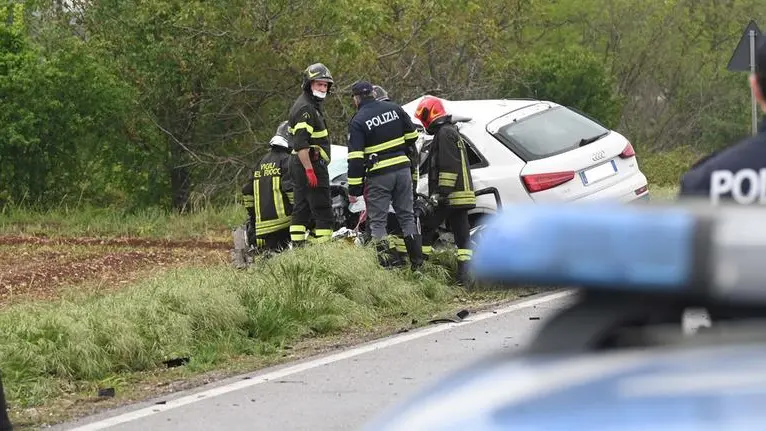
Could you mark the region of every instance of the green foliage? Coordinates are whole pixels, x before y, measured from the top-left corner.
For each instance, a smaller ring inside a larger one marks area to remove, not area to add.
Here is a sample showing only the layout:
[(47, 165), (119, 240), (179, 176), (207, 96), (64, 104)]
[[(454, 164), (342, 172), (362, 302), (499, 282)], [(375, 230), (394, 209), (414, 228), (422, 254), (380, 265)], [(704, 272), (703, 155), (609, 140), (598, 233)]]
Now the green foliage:
[(246, 169), (266, 148), (266, 143), (299, 92), (300, 73), (308, 64), (321, 61), (331, 69), (336, 80), (335, 93), (325, 103), (331, 142), (345, 144), (347, 121), (354, 112), (346, 92), (354, 81), (365, 77), (383, 86), (402, 104), (425, 93), (451, 98), (539, 97), (578, 108), (655, 152), (686, 145), (701, 151), (725, 146), (749, 132), (749, 92), (744, 75), (724, 70), (744, 26), (750, 19), (764, 19), (756, 0), (728, 2), (597, 0), (500, 0), (398, 1), (304, 0), (160, 1), (110, 0), (89, 3), (87, 9), (67, 8), (52, 0), (5, 3), (14, 20), (0, 35), (0, 201), (32, 203), (47, 207), (79, 202), (135, 208), (159, 205), (187, 210), (199, 202), (227, 202), (245, 179)]
[(172, 271), (119, 291), (96, 296), (75, 296), (49, 303), (41, 302), (14, 305), (0, 313), (0, 365), (8, 397), (14, 405), (33, 405), (42, 403), (59, 394), (70, 382), (99, 381), (126, 372), (158, 369), (164, 360), (185, 356), (192, 358), (189, 367), (202, 367), (245, 354), (267, 354), (307, 336), (320, 336), (405, 319), (408, 324), (414, 317), (423, 321), (434, 313), (452, 309), (451, 300), (459, 291), (449, 286), (445, 271), (430, 265), (425, 276), (416, 276), (407, 270), (399, 271), (384, 270), (378, 264), (372, 249), (360, 249), (342, 242), (287, 252), (266, 261), (258, 261), (252, 270), (237, 272), (227, 266)]
[(616, 83), (599, 58), (591, 52), (583, 48), (573, 46), (562, 49), (546, 49), (525, 54), (507, 64), (508, 77), (501, 86), (501, 95), (507, 98), (521, 97), (548, 100), (572, 107), (593, 117), (612, 129), (619, 124), (622, 102), (620, 96), (615, 93)]

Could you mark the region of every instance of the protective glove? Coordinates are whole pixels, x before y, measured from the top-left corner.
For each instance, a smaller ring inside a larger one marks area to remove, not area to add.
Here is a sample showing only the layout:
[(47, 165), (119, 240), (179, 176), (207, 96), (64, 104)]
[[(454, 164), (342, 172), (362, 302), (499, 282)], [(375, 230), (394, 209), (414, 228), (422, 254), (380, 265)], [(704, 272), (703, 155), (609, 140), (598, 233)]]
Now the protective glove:
[(308, 183), (309, 187), (314, 188), (318, 187), (318, 180), (314, 171), (313, 168), (309, 168), (305, 170)]
[(438, 207), (441, 206), (445, 206), (449, 203), (447, 197), (437, 193), (430, 196), (430, 199), (434, 206)]
[(354, 204), (358, 201), (358, 197), (357, 196), (349, 195), (349, 202), (350, 204)]

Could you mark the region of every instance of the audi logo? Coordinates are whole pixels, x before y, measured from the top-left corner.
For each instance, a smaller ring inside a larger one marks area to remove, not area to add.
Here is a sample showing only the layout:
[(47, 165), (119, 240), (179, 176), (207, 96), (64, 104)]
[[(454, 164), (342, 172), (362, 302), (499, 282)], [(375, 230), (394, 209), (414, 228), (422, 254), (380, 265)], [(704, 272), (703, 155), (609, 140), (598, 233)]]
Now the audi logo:
[(606, 157), (605, 150), (603, 150), (592, 154), (592, 159), (593, 161), (597, 161), (602, 159)]

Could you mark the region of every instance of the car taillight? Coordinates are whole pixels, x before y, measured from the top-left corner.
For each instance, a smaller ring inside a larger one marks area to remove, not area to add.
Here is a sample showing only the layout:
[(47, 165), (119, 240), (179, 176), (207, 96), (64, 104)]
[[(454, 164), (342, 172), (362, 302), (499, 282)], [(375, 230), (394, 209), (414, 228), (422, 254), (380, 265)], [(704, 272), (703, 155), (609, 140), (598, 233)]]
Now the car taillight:
[(531, 193), (542, 191), (555, 187), (574, 179), (575, 175), (575, 171), (568, 171), (564, 172), (559, 172), (525, 175), (521, 177), (527, 190)]
[(630, 142), (628, 142), (626, 146), (620, 154), (619, 156), (624, 159), (624, 158), (628, 158), (636, 156), (635, 155), (635, 151)]

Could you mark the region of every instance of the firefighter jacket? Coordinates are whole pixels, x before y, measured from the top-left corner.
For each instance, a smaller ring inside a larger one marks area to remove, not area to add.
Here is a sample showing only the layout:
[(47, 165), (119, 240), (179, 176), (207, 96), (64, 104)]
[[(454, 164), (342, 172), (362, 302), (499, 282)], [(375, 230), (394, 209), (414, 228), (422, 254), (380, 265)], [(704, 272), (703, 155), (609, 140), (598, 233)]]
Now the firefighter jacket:
[(242, 192), (245, 197), (244, 201), (247, 208), (249, 200), (255, 211), (255, 226), (256, 236), (260, 237), (284, 229), (288, 229), (291, 223), (291, 217), (293, 201), (292, 184), (288, 170), (290, 154), (287, 150), (273, 149), (259, 161), (253, 172), (252, 181), (242, 188)]
[(348, 176), (349, 194), (353, 196), (361, 196), (365, 177), (380, 174), (402, 168), (412, 166), (410, 158), (416, 156), (415, 143), (418, 137), (418, 133), (408, 114), (404, 111), (402, 107), (392, 102), (369, 99), (361, 100), (358, 112), (354, 116), (349, 124), (348, 161)]
[(290, 135), (293, 154), (297, 154), (299, 150), (310, 148), (312, 154), (311, 158), (312, 162), (321, 159), (327, 164), (329, 164), (331, 155), (331, 149), (324, 117), (320, 103), (314, 101), (313, 96), (304, 91), (298, 98), (293, 105), (290, 110), (288, 122), (288, 131)]
[(476, 204), (476, 198), (473, 187), (471, 172), (468, 163), (465, 142), (454, 124), (446, 120), (437, 130), (430, 146), (430, 151), (428, 155), (428, 187), (430, 195), (438, 194), (447, 197), (448, 206), (457, 209), (473, 209)]

